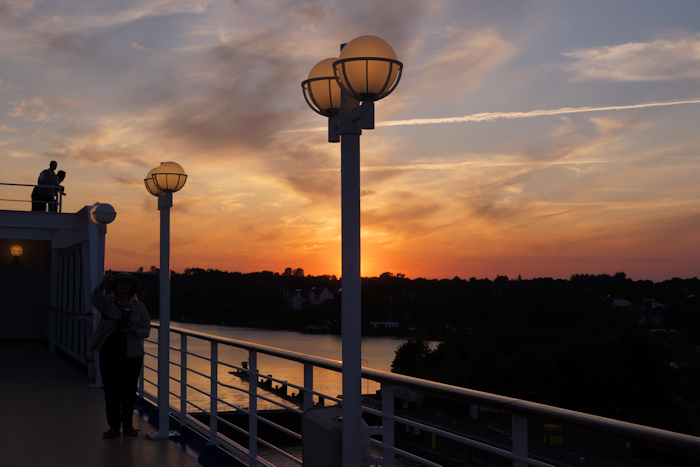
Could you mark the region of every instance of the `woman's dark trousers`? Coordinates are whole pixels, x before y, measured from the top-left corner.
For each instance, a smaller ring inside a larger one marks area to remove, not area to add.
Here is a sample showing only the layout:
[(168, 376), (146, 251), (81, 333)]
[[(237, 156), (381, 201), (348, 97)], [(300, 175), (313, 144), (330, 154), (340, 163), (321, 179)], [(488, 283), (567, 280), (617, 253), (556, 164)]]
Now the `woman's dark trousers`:
[(143, 357), (128, 357), (116, 356), (108, 352), (100, 351), (100, 367), (104, 388), (107, 420), (111, 429), (119, 430), (120, 426), (124, 429), (133, 428), (132, 419), (139, 377), (143, 363)]

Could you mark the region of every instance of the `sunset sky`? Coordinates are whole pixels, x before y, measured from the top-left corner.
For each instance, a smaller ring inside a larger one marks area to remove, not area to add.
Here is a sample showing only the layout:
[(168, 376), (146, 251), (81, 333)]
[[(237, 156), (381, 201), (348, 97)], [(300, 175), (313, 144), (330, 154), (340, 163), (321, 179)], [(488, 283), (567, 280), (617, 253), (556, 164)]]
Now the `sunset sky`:
[[(172, 207), (171, 266), (177, 272), (192, 267), (248, 272), (302, 267), (307, 275), (340, 274), (340, 145), (327, 142), (326, 119), (308, 109), (300, 85), (317, 61), (338, 55), (340, 45), (362, 35), (376, 35), (391, 43), (405, 71), (396, 91), (376, 105), (376, 128), (362, 135), (362, 276), (376, 276), (386, 271), (414, 278), (569, 277), (573, 274), (627, 274), (631, 279), (697, 278), (700, 261), (700, 1), (543, 0), (539, 1), (393, 0), (374, 1), (230, 0), (0, 0), (0, 182), (32, 184), (53, 158), (67, 172), (64, 211), (75, 212), (98, 201), (113, 204), (118, 214), (107, 235), (106, 268), (131, 271), (159, 264), (159, 218), (156, 199), (145, 191), (143, 177), (162, 161), (178, 161), (190, 177)], [(29, 204), (0, 202), (0, 209), (29, 210)]]

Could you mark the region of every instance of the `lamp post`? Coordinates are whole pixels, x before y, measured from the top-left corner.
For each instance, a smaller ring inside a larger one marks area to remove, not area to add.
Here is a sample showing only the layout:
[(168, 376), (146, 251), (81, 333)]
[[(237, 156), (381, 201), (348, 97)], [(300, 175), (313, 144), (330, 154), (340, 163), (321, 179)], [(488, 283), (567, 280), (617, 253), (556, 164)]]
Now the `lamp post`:
[(169, 360), (170, 294), (170, 209), (172, 205), (172, 194), (182, 188), (185, 184), (187, 177), (182, 167), (174, 162), (162, 162), (160, 166), (149, 171), (144, 181), (147, 191), (151, 194), (158, 197), (158, 208), (160, 212), (160, 273), (159, 318), (160, 322), (158, 338), (158, 411), (159, 431), (148, 435), (153, 439), (163, 439), (169, 437)]
[(362, 439), (361, 363), (360, 194), (360, 136), (363, 129), (374, 129), (374, 102), (386, 96), (394, 90), (400, 79), (403, 66), (388, 43), (375, 36), (361, 36), (342, 46), (339, 59), (324, 59), (314, 66), (302, 86), (305, 98), (311, 109), (328, 118), (328, 141), (341, 143), (342, 293), (341, 299), (342, 329), (342, 452), (343, 466), (363, 466)]
[[(102, 280), (104, 275), (105, 251), (105, 238), (107, 225), (114, 221), (117, 214), (113, 206), (109, 204), (97, 202), (93, 205), (89, 212), (89, 217), (91, 225), (88, 231), (90, 252), (89, 256), (90, 266), (89, 264), (91, 290), (95, 288)], [(99, 352), (95, 351), (93, 360), (94, 370), (94, 380), (90, 387), (98, 388), (103, 386), (99, 361)], [(93, 332), (96, 331), (100, 317), (100, 313), (97, 309), (93, 307)]]

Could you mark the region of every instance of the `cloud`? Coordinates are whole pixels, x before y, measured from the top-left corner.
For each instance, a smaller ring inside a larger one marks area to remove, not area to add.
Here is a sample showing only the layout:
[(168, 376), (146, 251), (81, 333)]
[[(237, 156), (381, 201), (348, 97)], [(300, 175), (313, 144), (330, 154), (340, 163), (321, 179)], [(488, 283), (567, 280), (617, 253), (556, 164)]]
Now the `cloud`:
[(579, 50), (564, 54), (574, 61), (564, 68), (572, 74), (576, 80), (603, 80), (617, 82), (645, 82), (700, 78), (700, 34), (683, 33), (673, 37), (659, 39), (644, 43), (628, 43), (619, 45)]
[(557, 109), (543, 109), (524, 112), (491, 112), (474, 114), (461, 117), (428, 118), (381, 122), (376, 124), (376, 126), (395, 126), (458, 123), (465, 123), (491, 121), (499, 119), (517, 119), (582, 113), (608, 111), (642, 109), (648, 108), (700, 103), (700, 98), (672, 101), (656, 102), (628, 105), (593, 107), (580, 107), (576, 108), (568, 107)]
[(202, 0), (153, 0), (148, 2), (136, 1), (130, 1), (114, 3), (108, 2), (80, 2), (74, 10), (71, 6), (59, 5), (41, 5), (41, 7), (34, 5), (32, 9), (28, 11), (27, 16), (36, 31), (42, 30), (54, 34), (77, 33), (89, 33), (94, 31), (111, 29), (145, 19), (170, 16), (180, 14), (202, 14), (206, 9), (207, 2)]
[(434, 199), (427, 199), (418, 194), (402, 190), (383, 194), (381, 200), (377, 199), (374, 204), (362, 209), (362, 222), (363, 228), (369, 231), (371, 236), (376, 236), (380, 231), (382, 236), (388, 235), (393, 242), (408, 238), (428, 235), (436, 230), (442, 228), (436, 217), (445, 206), (445, 201), (440, 202)]
[[(422, 38), (420, 45), (404, 60), (408, 63), (413, 61), (412, 56), (417, 55), (426, 60), (411, 68), (409, 73), (405, 75), (402, 86), (416, 87), (428, 83), (435, 83), (430, 96), (432, 101), (453, 99), (478, 85), (486, 72), (504, 63), (516, 54), (516, 46), (503, 38), (495, 28), (447, 27), (433, 32), (427, 37)], [(413, 92), (409, 88), (404, 94), (412, 96)]]
[(7, 115), (13, 117), (22, 118), (30, 122), (39, 123), (49, 120), (50, 118), (49, 106), (41, 98), (35, 98), (31, 100), (25, 100), (13, 103), (8, 111)]
[(151, 52), (149, 51), (151, 50), (135, 41), (130, 41), (130, 46), (135, 49), (140, 51), (144, 51)]
[(23, 12), (28, 10), (32, 8), (33, 3), (27, 0), (0, 0), (0, 18), (15, 18)]

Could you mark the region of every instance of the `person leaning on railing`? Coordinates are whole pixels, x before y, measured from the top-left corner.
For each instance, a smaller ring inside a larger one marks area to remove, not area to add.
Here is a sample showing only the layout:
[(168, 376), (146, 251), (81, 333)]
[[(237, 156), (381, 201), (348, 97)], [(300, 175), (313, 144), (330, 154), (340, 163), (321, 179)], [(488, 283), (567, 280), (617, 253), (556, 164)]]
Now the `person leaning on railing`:
[(133, 428), (132, 420), (138, 380), (143, 365), (144, 351), (144, 340), (150, 335), (150, 316), (144, 304), (138, 300), (137, 295), (141, 288), (140, 283), (131, 275), (127, 273), (112, 274), (108, 272), (102, 281), (94, 290), (91, 296), (91, 302), (101, 315), (90, 346), (89, 351), (99, 351), (99, 363), (104, 387), (106, 412), (109, 429), (103, 434), (103, 438), (114, 438), (121, 435), (121, 427), (125, 436), (138, 436), (138, 431)]
[(62, 197), (66, 196), (65, 189), (61, 184), (65, 178), (67, 172), (60, 170), (56, 173), (57, 179), (57, 185), (53, 187), (53, 195), (52, 202), (53, 204), (49, 205), (49, 210), (52, 212), (56, 212), (59, 205)]
[(56, 211), (56, 204), (54, 203), (55, 191), (55, 187), (60, 184), (55, 171), (57, 167), (57, 161), (51, 161), (49, 168), (42, 171), (38, 177), (37, 184), (34, 188), (31, 195), (32, 203), (32, 211), (45, 212), (48, 204), (49, 211)]

